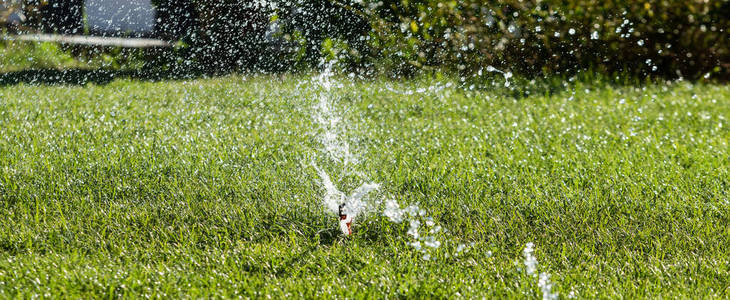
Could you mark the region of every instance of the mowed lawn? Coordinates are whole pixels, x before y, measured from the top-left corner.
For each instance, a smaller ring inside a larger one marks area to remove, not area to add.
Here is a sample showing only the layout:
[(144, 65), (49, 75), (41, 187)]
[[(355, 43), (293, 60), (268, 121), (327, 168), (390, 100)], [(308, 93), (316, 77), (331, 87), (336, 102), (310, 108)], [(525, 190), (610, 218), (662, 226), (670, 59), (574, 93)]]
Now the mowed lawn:
[[(527, 243), (534, 243), (537, 272), (549, 273), (553, 291), (564, 297), (726, 298), (730, 296), (730, 86), (685, 83), (624, 86), (573, 81), (555, 93), (516, 98), (498, 90), (467, 90), (436, 80), (353, 82), (342, 76), (328, 93), (304, 75), (231, 77), (155, 82), (121, 79), (102, 85), (8, 85), (0, 87), (0, 298), (60, 297), (67, 298), (210, 297), (426, 298), (435, 297), (541, 298), (538, 277), (527, 274), (522, 253)], [(411, 245), (407, 222), (394, 223), (382, 214), (383, 204), (356, 220), (351, 238), (341, 238), (336, 217), (322, 207), (323, 189), (313, 163), (325, 169), (339, 188), (348, 193), (368, 179), (382, 186), (369, 202), (394, 199), (403, 207), (416, 203), (443, 230), (435, 234), (441, 245), (428, 251), (429, 259)], [(325, 154), (321, 140), (322, 130), (312, 115), (319, 97), (327, 97), (342, 120), (337, 131), (359, 161), (350, 169)]]

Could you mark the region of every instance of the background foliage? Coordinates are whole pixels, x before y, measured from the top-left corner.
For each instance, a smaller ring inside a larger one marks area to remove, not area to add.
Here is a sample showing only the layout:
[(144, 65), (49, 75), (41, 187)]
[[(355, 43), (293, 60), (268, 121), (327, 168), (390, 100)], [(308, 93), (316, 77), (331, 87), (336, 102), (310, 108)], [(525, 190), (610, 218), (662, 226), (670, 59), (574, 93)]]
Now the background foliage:
[[(695, 79), (705, 76), (726, 79), (730, 77), (730, 45), (728, 36), (730, 4), (727, 0), (689, 1), (651, 1), (535, 0), (484, 1), (480, 0), (452, 1), (422, 0), (299, 0), (225, 4), (221, 1), (211, 4), (201, 11), (214, 12), (214, 21), (203, 21), (204, 26), (218, 26), (220, 32), (235, 32), (230, 25), (219, 26), (218, 22), (244, 22), (234, 25), (249, 38), (236, 40), (223, 36), (219, 39), (206, 40), (207, 44), (226, 45), (225, 40), (243, 41), (259, 53), (256, 57), (264, 60), (273, 53), (282, 54), (260, 44), (275, 23), (278, 36), (290, 43), (285, 60), (269, 60), (257, 65), (270, 66), (270, 61), (279, 61), (278, 69), (319, 62), (320, 57), (336, 53), (344, 67), (361, 71), (384, 70), (395, 75), (409, 75), (425, 69), (456, 71), (466, 74), (480, 74), (489, 65), (529, 77), (572, 74), (584, 70), (627, 74), (642, 77), (646, 76)], [(235, 57), (253, 57), (233, 51)]]
[[(192, 0), (180, 1), (156, 0), (158, 15), (165, 25), (158, 27), (156, 34), (167, 39), (182, 39), (187, 47), (176, 53), (179, 62), (208, 71), (221, 72), (249, 69), (276, 71), (304, 68), (320, 64), (322, 58), (337, 59), (343, 68), (361, 73), (384, 71), (393, 75), (411, 75), (423, 70), (438, 70), (468, 74), (482, 74), (490, 66), (526, 77), (561, 76), (588, 70), (609, 74), (620, 73), (624, 75), (695, 79), (703, 77), (725, 80), (730, 79), (730, 17), (730, 1), (724, 0), (683, 1), (568, 0), (448, 1), (426, 0), (288, 0), (251, 1), (229, 0), (205, 1)], [(29, 22), (41, 22), (43, 13), (53, 12), (67, 6), (80, 7), (80, 1), (60, 1), (67, 4), (50, 9), (47, 1), (34, 0), (27, 3)], [(60, 16), (61, 29), (40, 28), (47, 31), (79, 31), (78, 25)]]
[(451, 68), (471, 73), (490, 65), (530, 76), (569, 73), (590, 69), (611, 73), (618, 72), (641, 76), (658, 76), (694, 78), (711, 73), (727, 79), (730, 65), (728, 36), (730, 5), (729, 1), (594, 1), (588, 0), (546, 1), (431, 1), (387, 0), (383, 1), (368, 1), (364, 9), (374, 29), (372, 43), (373, 57), (389, 57), (395, 66)]

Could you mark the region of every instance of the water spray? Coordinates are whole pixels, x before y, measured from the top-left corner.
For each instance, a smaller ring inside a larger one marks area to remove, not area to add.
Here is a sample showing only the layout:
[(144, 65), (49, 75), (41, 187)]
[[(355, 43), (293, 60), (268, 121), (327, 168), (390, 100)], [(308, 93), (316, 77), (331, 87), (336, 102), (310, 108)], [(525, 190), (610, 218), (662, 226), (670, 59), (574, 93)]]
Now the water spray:
[(325, 194), (322, 200), (325, 207), (329, 212), (337, 214), (340, 228), (342, 232), (346, 237), (352, 234), (351, 226), (352, 222), (356, 218), (362, 213), (372, 210), (372, 207), (377, 204), (366, 200), (366, 198), (370, 193), (378, 190), (380, 186), (374, 183), (364, 183), (357, 188), (348, 195), (338, 189), (332, 181), (328, 174), (314, 163), (312, 163), (313, 168), (317, 171), (321, 179), (321, 183), (325, 189)]

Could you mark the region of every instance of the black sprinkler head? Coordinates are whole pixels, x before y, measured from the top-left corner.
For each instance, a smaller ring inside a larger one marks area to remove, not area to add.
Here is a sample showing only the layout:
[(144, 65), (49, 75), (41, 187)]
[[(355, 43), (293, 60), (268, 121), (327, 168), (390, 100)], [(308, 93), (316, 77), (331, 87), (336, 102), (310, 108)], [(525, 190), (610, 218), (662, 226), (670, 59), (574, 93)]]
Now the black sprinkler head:
[(338, 212), (340, 217), (346, 217), (346, 215), (343, 211), (344, 207), (345, 207), (345, 203), (341, 203), (343, 204), (340, 204), (338, 208)]

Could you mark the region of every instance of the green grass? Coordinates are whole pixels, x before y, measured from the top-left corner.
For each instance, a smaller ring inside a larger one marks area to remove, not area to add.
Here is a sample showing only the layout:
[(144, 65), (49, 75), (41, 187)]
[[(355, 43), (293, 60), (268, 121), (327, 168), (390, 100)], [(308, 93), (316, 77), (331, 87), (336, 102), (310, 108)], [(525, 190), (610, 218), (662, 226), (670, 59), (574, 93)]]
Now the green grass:
[[(223, 297), (419, 298), (424, 297), (508, 298), (541, 297), (537, 278), (525, 274), (522, 252), (527, 242), (534, 242), (539, 272), (550, 273), (554, 291), (565, 297), (572, 291), (580, 298), (685, 298), (689, 297), (726, 298), (730, 296), (730, 201), (729, 197), (730, 86), (680, 83), (636, 87), (576, 82), (554, 95), (514, 98), (497, 91), (464, 91), (452, 88), (409, 95), (395, 91), (413, 91), (430, 86), (426, 80), (349, 82), (329, 95), (344, 118), (342, 133), (361, 161), (355, 168), (383, 187), (375, 199), (393, 197), (403, 206), (417, 203), (447, 231), (437, 235), (443, 246), (430, 251), (430, 261), (409, 245), (408, 223), (395, 224), (376, 212), (359, 219), (350, 238), (339, 237), (335, 216), (325, 213), (320, 201), (324, 192), (310, 160), (324, 166), (342, 190), (350, 191), (363, 182), (326, 156), (317, 137), (321, 130), (311, 117), (318, 90), (304, 76), (231, 76), (223, 78), (156, 82), (117, 80), (105, 85), (67, 86), (9, 85), (0, 90), (0, 297), (138, 298)], [(455, 257), (459, 244), (475, 244)]]
[(71, 67), (81, 66), (82, 64), (75, 60), (69, 54), (62, 51), (61, 47), (56, 44), (50, 43), (39, 43), (17, 42), (0, 39), (0, 71), (5, 72), (14, 71), (18, 71), (30, 68), (48, 68)]
[[(46, 42), (42, 43), (6, 40), (0, 30), (0, 80), (9, 73), (26, 71), (30, 69), (35, 70), (67, 70), (71, 69), (82, 70), (92, 70), (103, 68), (108, 71), (133, 70), (139, 70), (143, 67), (142, 51), (133, 49), (111, 48), (92, 48), (64, 46), (54, 43)], [(72, 55), (70, 50), (75, 50), (78, 55)]]

